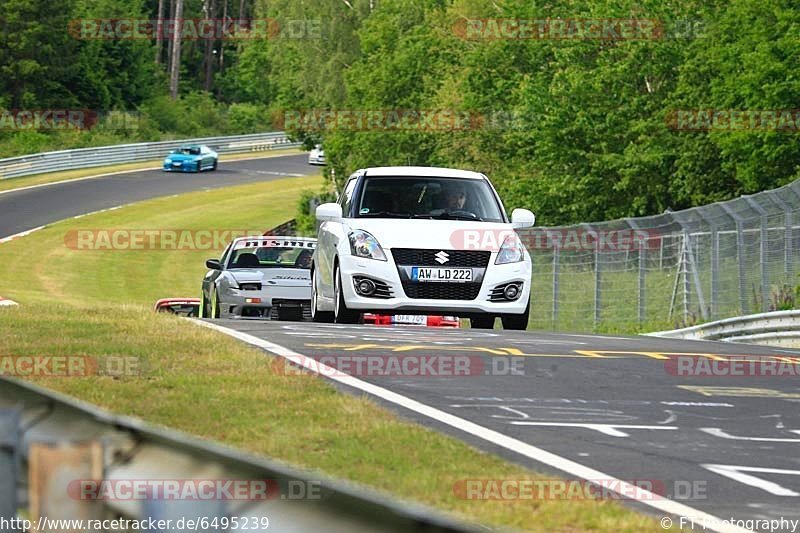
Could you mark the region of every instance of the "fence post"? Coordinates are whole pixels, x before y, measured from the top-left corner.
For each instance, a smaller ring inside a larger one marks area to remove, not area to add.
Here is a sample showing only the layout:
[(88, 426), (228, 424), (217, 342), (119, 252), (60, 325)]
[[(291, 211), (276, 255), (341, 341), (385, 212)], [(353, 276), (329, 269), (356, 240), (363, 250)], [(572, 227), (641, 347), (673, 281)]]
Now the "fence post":
[(743, 314), (749, 314), (749, 306), (747, 302), (745, 279), (746, 276), (744, 260), (744, 237), (742, 223), (738, 220), (736, 221), (737, 243), (737, 255), (740, 304)]
[(711, 319), (715, 319), (718, 315), (719, 276), (719, 234), (715, 225), (711, 232), (712, 247), (711, 256), (711, 300), (710, 304), (711, 308)]
[(553, 293), (552, 316), (553, 329), (556, 329), (556, 325), (558, 321), (559, 305), (559, 296), (560, 258), (560, 242), (553, 242)]
[(687, 322), (689, 311), (690, 288), (689, 269), (689, 260), (688, 262), (691, 244), (688, 233), (684, 232), (683, 235), (683, 242), (681, 252), (681, 265), (680, 270), (683, 276), (683, 315), (684, 325), (688, 325)]
[(20, 419), (20, 412), (16, 409), (0, 409), (0, 519), (10, 520), (16, 517), (18, 508), (17, 501), (17, 455), (19, 451), (19, 436), (18, 431)]
[(645, 276), (646, 272), (645, 268), (646, 252), (645, 240), (639, 240), (639, 260), (638, 291), (638, 321), (640, 324), (644, 322), (645, 308)]
[(595, 268), (594, 285), (594, 322), (596, 326), (600, 321), (601, 294), (600, 290), (601, 276), (600, 271), (601, 267), (600, 260), (600, 246), (596, 241), (595, 246), (595, 259), (594, 263)]

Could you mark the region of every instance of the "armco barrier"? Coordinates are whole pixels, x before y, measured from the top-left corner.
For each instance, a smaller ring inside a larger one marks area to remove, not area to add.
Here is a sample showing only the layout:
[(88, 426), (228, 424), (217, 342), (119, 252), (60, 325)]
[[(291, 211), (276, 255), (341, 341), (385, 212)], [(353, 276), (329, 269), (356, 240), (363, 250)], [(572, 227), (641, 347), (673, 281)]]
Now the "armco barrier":
[(17, 177), (52, 172), (126, 163), (164, 159), (168, 152), (184, 144), (205, 144), (221, 154), (260, 151), (301, 146), (301, 143), (290, 140), (283, 131), (256, 134), (222, 137), (215, 137), (131, 144), (48, 152), (5, 159), (0, 159), (0, 179)]
[[(371, 492), (347, 482), (335, 480), (306, 471), (301, 472), (279, 463), (169, 430), (151, 427), (139, 420), (112, 415), (95, 407), (20, 380), (0, 377), (0, 495), (6, 496), (13, 485), (20, 493), (19, 509), (28, 509), (33, 523), (43, 516), (49, 519), (90, 519), (119, 517), (130, 520), (163, 519), (205, 519), (210, 523), (232, 517), (269, 520), (269, 531), (371, 532), (376, 531), (478, 531), (477, 527), (455, 521), (423, 507), (400, 502)], [(282, 488), (286, 484), (312, 484), (319, 489), (317, 498), (285, 498), (283, 493), (265, 500), (241, 499), (113, 498), (86, 500), (67, 490), (75, 479), (92, 481), (104, 486), (133, 481), (192, 481), (201, 482), (235, 480), (272, 481)], [(9, 519), (10, 506), (0, 505), (0, 519)], [(265, 529), (251, 526), (238, 530), (260, 531)]]
[(789, 310), (764, 313), (730, 318), (676, 330), (656, 332), (648, 334), (652, 336), (693, 340), (713, 340), (748, 343), (790, 347), (800, 347), (800, 310)]

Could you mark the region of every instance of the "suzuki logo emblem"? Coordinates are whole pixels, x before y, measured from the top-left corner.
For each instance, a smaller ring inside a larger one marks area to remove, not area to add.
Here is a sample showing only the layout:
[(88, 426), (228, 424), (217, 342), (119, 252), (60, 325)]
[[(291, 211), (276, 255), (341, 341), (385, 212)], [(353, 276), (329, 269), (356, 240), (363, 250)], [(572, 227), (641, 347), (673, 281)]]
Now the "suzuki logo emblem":
[(436, 261), (441, 264), (443, 264), (449, 261), (449, 254), (443, 251), (441, 251), (434, 255)]

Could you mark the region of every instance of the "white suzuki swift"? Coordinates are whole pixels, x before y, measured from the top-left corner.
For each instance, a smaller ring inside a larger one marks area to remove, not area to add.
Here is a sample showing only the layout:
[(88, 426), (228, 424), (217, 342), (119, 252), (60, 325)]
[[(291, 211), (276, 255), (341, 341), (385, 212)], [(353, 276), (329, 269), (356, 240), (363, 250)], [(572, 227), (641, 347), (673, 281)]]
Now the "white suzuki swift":
[(470, 318), (473, 328), (492, 328), (496, 317), (500, 316), (505, 329), (523, 329), (527, 327), (530, 306), (531, 258), (514, 230), (532, 226), (536, 217), (528, 210), (515, 208), (509, 221), (498, 195), (486, 176), (477, 172), (431, 167), (383, 167), (359, 170), (349, 178), (338, 202), (317, 206), (316, 217), (321, 223), (312, 264), (311, 314), (316, 322), (357, 323), (360, 313), (457, 315)]

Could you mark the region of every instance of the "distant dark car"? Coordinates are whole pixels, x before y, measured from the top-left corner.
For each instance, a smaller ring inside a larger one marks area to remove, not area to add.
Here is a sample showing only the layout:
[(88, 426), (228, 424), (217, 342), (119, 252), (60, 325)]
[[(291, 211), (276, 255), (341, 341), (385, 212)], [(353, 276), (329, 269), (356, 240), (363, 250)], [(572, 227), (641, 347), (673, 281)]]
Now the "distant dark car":
[(218, 165), (218, 154), (207, 146), (203, 145), (184, 145), (168, 154), (163, 163), (163, 170), (168, 171), (191, 172), (200, 172), (204, 170), (216, 170)]

